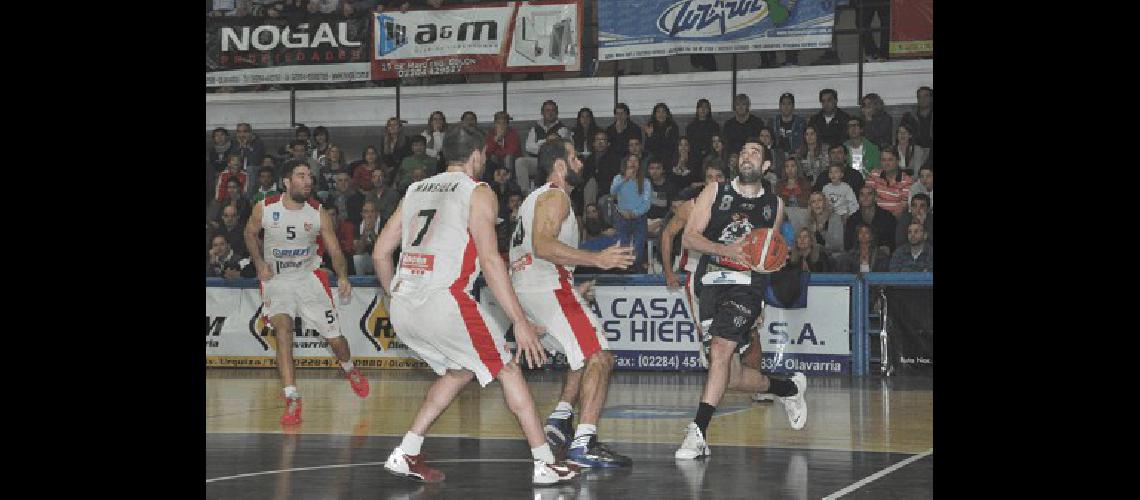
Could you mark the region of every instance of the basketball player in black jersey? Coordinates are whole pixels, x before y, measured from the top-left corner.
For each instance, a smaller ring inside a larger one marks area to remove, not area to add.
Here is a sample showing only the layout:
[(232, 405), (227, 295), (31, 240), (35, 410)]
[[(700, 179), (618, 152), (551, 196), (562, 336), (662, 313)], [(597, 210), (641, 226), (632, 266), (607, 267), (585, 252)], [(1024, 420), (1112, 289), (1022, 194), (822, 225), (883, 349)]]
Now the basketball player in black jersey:
[[(772, 192), (766, 192), (761, 183), (762, 177), (771, 164), (769, 151), (758, 140), (750, 138), (745, 142), (738, 159), (738, 175), (731, 182), (710, 182), (696, 199), (682, 238), (684, 247), (703, 254), (696, 270), (695, 293), (699, 299), (701, 329), (712, 336), (708, 376), (695, 419), (689, 424), (686, 437), (674, 456), (679, 459), (695, 459), (711, 455), (705, 437), (710, 420), (729, 383), (729, 375), (738, 346), (752, 342), (751, 330), (761, 312), (770, 274), (754, 272), (747, 266), (742, 237), (756, 228), (779, 228), (784, 218), (783, 201)], [(792, 428), (801, 429), (806, 421), (806, 404), (803, 397), (807, 379), (799, 371), (789, 380), (764, 377), (758, 370), (742, 370), (743, 380), (734, 381), (734, 389), (769, 392), (778, 396), (785, 406)]]

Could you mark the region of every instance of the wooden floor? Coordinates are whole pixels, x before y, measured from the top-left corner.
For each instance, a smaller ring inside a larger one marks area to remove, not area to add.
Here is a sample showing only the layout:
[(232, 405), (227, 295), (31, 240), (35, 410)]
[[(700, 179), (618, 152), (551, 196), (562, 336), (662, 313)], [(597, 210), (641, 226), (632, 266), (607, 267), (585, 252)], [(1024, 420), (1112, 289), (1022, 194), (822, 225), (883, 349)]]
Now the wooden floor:
[[(856, 485), (846, 496), (872, 498), (927, 498), (933, 496), (933, 391), (931, 378), (810, 377), (806, 397), (810, 411), (805, 429), (792, 431), (780, 403), (753, 403), (746, 394), (726, 394), (710, 426), (708, 440), (714, 451), (708, 461), (674, 461), (673, 452), (682, 441), (684, 428), (694, 415), (705, 377), (703, 373), (615, 372), (599, 431), (600, 438), (635, 460), (633, 468), (588, 474), (569, 487), (532, 489), (525, 461), (530, 455), (513, 415), (508, 411), (497, 382), (482, 390), (472, 382), (432, 427), (423, 450), (449, 478), (444, 484), (427, 487), (387, 475), (380, 465), (405, 432), (435, 376), (426, 370), (366, 370), (373, 392), (364, 401), (356, 397), (338, 371), (325, 369), (298, 370), (298, 385), (304, 400), (303, 425), (285, 435), (278, 422), (284, 406), (274, 369), (208, 369), (206, 374), (207, 498), (444, 498), (460, 493), (470, 498), (611, 498), (655, 492), (669, 498), (820, 498)], [(561, 372), (532, 372), (526, 376), (543, 420), (557, 402)], [(896, 467), (872, 482), (859, 482), (889, 467)]]

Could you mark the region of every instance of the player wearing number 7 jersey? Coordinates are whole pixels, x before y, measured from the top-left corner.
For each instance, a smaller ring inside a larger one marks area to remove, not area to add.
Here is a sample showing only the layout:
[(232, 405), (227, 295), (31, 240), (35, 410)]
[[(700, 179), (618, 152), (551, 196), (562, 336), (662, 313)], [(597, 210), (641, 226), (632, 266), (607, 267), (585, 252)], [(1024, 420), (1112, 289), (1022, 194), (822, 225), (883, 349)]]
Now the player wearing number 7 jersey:
[[(333, 299), (326, 270), (319, 268), (321, 258), (317, 241), (318, 234), (323, 240), (325, 250), (329, 252), (337, 277), (340, 296), (347, 298), (352, 291), (347, 278), (347, 265), (338, 243), (331, 217), (312, 196), (313, 177), (308, 166), (299, 162), (287, 163), (283, 172), (285, 193), (269, 197), (255, 205), (244, 232), (244, 237), (259, 277), (263, 303), (261, 313), (275, 333), (278, 372), (284, 387), (285, 411), (280, 423), (287, 425), (299, 424), (301, 420), (301, 397), (295, 386), (292, 337), (295, 318), (301, 318), (304, 325), (316, 329), (327, 341), (355, 393), (362, 398), (368, 396), (369, 388), (367, 380), (353, 364), (348, 343), (341, 335), (336, 304)], [(264, 229), (264, 254), (257, 234)]]
[[(443, 473), (426, 465), (420, 448), (427, 430), (473, 377), (483, 386), (499, 378), (507, 404), (519, 421), (533, 455), (533, 483), (549, 484), (573, 478), (577, 470), (556, 461), (546, 443), (531, 395), (517, 362), (524, 352), (531, 366), (539, 366), (546, 360), (533, 325), (526, 318), (513, 291), (504, 261), (498, 253), (494, 226), (498, 205), (493, 191), (484, 183), (473, 180), (482, 176), (485, 161), (483, 132), (462, 124), (444, 133), (443, 154), (450, 161), (445, 172), (410, 185), (401, 203), (382, 231), (373, 251), (373, 260), (381, 287), (390, 295), (390, 319), (398, 337), (438, 374), (403, 441), (389, 456), (384, 467), (394, 474), (429, 482), (443, 481)], [(481, 270), (492, 293), (513, 323), (519, 352), (514, 361), (508, 351), (503, 331), (472, 296), (472, 285)], [(402, 250), (398, 267), (394, 269), (392, 256), (398, 246)]]

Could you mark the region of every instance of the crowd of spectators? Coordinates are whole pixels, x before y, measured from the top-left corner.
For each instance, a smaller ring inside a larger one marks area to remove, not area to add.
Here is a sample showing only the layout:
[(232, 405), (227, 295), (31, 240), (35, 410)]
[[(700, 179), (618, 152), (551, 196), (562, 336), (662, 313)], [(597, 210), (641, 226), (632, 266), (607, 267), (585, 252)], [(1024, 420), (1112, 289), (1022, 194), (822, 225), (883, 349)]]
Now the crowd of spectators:
[[(623, 102), (614, 106), (614, 122), (604, 129), (596, 123), (591, 108), (581, 108), (570, 127), (559, 119), (558, 104), (552, 99), (541, 104), (541, 118), (528, 126), (525, 140), (511, 126), (511, 116), (500, 110), (486, 133), (487, 162), (483, 177), (500, 199), (498, 231), (500, 250), (505, 256), (523, 198), (547, 178), (534, 155), (545, 141), (556, 138), (572, 141), (583, 163), (584, 188), (572, 192), (572, 208), (579, 221), (583, 248), (614, 241), (635, 245), (637, 260), (628, 272), (643, 273), (654, 269), (660, 233), (682, 202), (695, 196), (704, 185), (706, 169), (717, 168), (730, 180), (735, 177), (737, 155), (745, 141), (757, 140), (765, 145), (773, 164), (764, 178), (765, 189), (784, 199), (790, 225), (791, 264), (817, 272), (932, 271), (933, 197), (932, 89), (924, 86), (917, 91), (917, 105), (894, 126), (879, 97), (870, 93), (862, 99), (862, 113), (848, 114), (836, 106), (838, 95), (832, 88), (818, 91), (821, 110), (808, 118), (795, 113), (795, 96), (788, 92), (779, 98), (779, 113), (766, 122), (751, 112), (749, 96), (740, 93), (733, 101), (733, 115), (720, 124), (712, 119), (708, 99), (697, 100), (694, 118), (681, 128), (666, 104), (656, 104), (642, 124), (636, 122)], [(434, 111), (424, 132), (409, 135), (398, 117), (389, 119), (374, 141), (357, 153), (341, 150), (328, 128), (296, 126), (293, 138), (276, 151), (268, 147), (248, 123), (237, 123), (233, 135), (225, 127), (213, 130), (206, 157), (207, 275), (231, 278), (253, 275), (242, 233), (254, 204), (281, 191), (280, 173), (297, 162), (308, 164), (315, 177), (314, 195), (331, 213), (352, 274), (373, 274), (370, 254), (376, 238), (410, 184), (444, 171), (447, 162), (442, 152), (442, 132), (449, 127), (445, 111)], [(477, 117), (468, 110), (459, 121), (478, 127)]]

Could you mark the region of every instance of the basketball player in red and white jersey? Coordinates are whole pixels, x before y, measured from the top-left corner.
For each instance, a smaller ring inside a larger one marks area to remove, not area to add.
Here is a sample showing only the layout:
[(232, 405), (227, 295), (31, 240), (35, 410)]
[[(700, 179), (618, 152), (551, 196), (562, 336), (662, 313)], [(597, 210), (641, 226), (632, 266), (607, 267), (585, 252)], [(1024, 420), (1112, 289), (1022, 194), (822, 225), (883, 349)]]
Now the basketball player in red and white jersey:
[[(533, 454), (533, 481), (537, 484), (549, 484), (574, 478), (577, 470), (557, 461), (546, 443), (534, 404), (518, 363), (524, 352), (531, 366), (540, 366), (546, 359), (533, 324), (528, 321), (512, 289), (505, 263), (498, 252), (494, 226), (499, 206), (494, 193), (486, 183), (473, 180), (483, 176), (485, 134), (472, 126), (458, 125), (444, 133), (443, 152), (449, 163), (445, 172), (410, 185), (403, 200), (382, 231), (372, 253), (380, 284), (391, 298), (389, 310), (393, 328), (402, 341), (440, 376), (428, 392), (407, 434), (386, 460), (385, 468), (392, 473), (429, 482), (442, 482), (445, 474), (426, 465), (420, 448), (427, 430), (473, 377), (484, 387), (496, 378), (501, 381), (507, 405), (518, 419)], [(513, 361), (502, 331), (472, 295), (472, 284), (481, 270), (492, 293), (513, 323), (519, 353)], [(401, 250), (398, 268), (394, 269), (392, 256), (398, 246)]]
[[(318, 330), (335, 356), (355, 393), (362, 399), (369, 394), (368, 381), (353, 364), (348, 343), (341, 335), (337, 309), (329, 284), (327, 272), (319, 267), (322, 261), (317, 242), (318, 235), (323, 239), (324, 249), (330, 253), (341, 297), (348, 297), (351, 292), (345, 259), (340, 249), (332, 219), (315, 198), (311, 198), (314, 179), (307, 164), (297, 162), (286, 164), (283, 177), (285, 193), (269, 197), (255, 205), (244, 232), (244, 237), (260, 281), (263, 302), (262, 311), (277, 338), (277, 366), (284, 389), (286, 407), (281, 424), (292, 425), (301, 423), (301, 397), (295, 385), (292, 338), (295, 318), (300, 317), (305, 325)], [(264, 247), (262, 251), (258, 233), (264, 229)]]
[[(560, 401), (546, 424), (547, 441), (555, 450), (569, 444), (567, 460), (584, 467), (617, 467), (631, 464), (631, 460), (610, 450), (598, 441), (596, 427), (606, 398), (609, 378), (614, 361), (606, 339), (578, 290), (574, 288), (572, 272), (576, 265), (585, 265), (604, 269), (627, 268), (635, 262), (632, 247), (616, 244), (599, 252), (578, 249), (579, 232), (576, 218), (571, 211), (569, 192), (585, 183), (581, 175), (583, 167), (572, 142), (549, 138), (539, 151), (538, 167), (549, 174), (548, 183), (531, 192), (520, 206), (518, 223), (511, 241), (510, 253), (512, 283), (526, 314), (548, 331), (542, 340), (545, 347), (565, 354), (571, 370), (566, 376)], [(569, 439), (572, 428), (573, 404), (581, 395), (582, 417), (571, 444)]]

